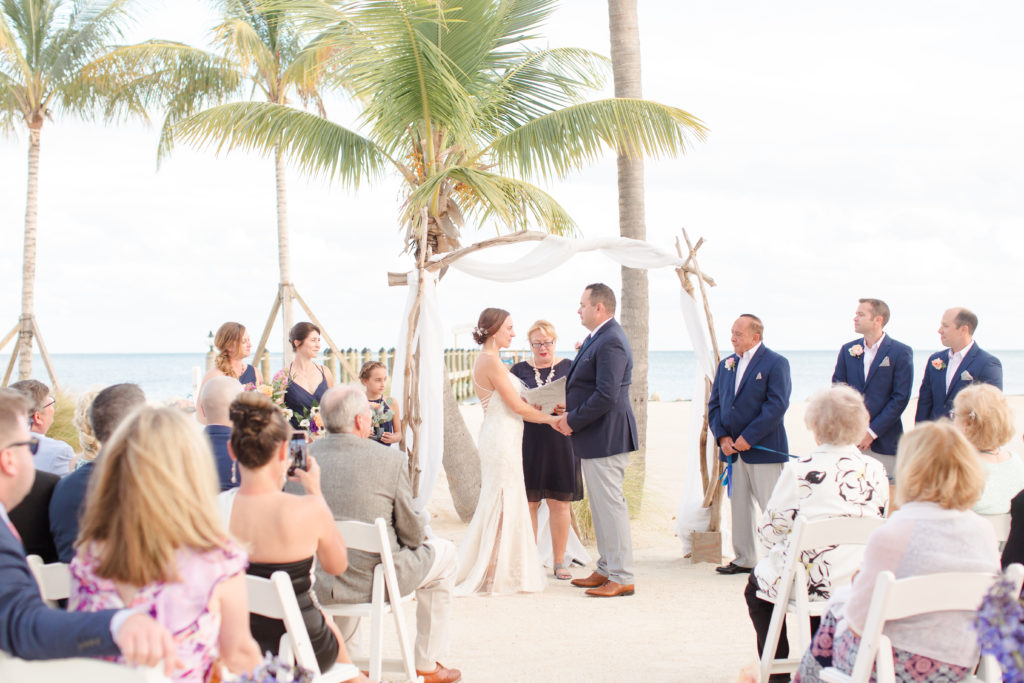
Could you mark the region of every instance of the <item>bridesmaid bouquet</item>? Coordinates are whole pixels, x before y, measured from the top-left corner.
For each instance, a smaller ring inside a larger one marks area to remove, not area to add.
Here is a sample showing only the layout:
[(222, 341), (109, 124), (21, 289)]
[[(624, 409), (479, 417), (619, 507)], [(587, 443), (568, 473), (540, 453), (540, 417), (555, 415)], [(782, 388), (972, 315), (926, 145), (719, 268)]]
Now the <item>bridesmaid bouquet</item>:
[(243, 386), (243, 390), (248, 391), (257, 391), (264, 394), (274, 402), (282, 412), (286, 419), (291, 419), (293, 412), (284, 405), (284, 398), (290, 381), (288, 371), (283, 368), (275, 374), (269, 384), (265, 383), (257, 385), (256, 383), (249, 383)]
[(305, 411), (299, 421), (299, 427), (307, 432), (307, 443), (323, 436), (324, 424), (320, 412), (320, 408), (318, 402), (314, 400), (313, 406)]
[(1010, 580), (1003, 575), (993, 585), (983, 600), (975, 618), (974, 625), (982, 653), (992, 655), (997, 659), (1006, 681), (1024, 681), (1024, 608)]
[(383, 401), (379, 404), (371, 404), (371, 423), (373, 430), (372, 439), (380, 441), (383, 431), (382, 425), (392, 420), (395, 414), (393, 410), (388, 407)]
[(272, 656), (268, 653), (261, 664), (250, 673), (245, 673), (234, 679), (235, 683), (312, 683), (314, 674), (310, 671), (276, 656)]

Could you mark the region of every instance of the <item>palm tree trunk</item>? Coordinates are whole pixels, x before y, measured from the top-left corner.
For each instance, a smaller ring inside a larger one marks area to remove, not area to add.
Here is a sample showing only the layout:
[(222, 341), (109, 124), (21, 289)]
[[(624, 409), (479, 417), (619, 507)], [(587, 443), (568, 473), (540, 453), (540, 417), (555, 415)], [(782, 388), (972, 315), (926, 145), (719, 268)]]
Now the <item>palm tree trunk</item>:
[[(648, 382), (648, 329), (649, 315), (648, 282), (646, 270), (623, 267), (621, 272), (622, 282), (620, 320), (631, 346), (634, 360), (630, 398), (638, 429), (639, 449), (632, 457), (627, 477), (627, 489), (634, 492), (629, 506), (635, 513), (642, 505), (645, 470)], [(637, 0), (608, 0), (610, 37), (615, 96), (621, 98), (642, 98), (640, 46), (638, 25)], [(617, 160), (620, 235), (641, 240), (646, 238), (644, 203), (644, 173), (643, 162), (620, 153)]]
[(293, 308), (292, 283), (290, 273), (290, 254), (287, 215), (287, 201), (285, 181), (286, 166), (280, 149), (278, 146), (275, 150), (275, 169), (279, 260), (281, 308), (282, 314), (284, 345), (284, 365), (287, 366), (292, 361), (293, 350), (289, 341), (289, 333), (294, 323)]
[(23, 260), (23, 281), (22, 302), (19, 339), (19, 380), (29, 379), (32, 371), (32, 354), (34, 303), (34, 288), (36, 257), (39, 158), (41, 128), (30, 128), (30, 140), (28, 158), (28, 171), (26, 203)]

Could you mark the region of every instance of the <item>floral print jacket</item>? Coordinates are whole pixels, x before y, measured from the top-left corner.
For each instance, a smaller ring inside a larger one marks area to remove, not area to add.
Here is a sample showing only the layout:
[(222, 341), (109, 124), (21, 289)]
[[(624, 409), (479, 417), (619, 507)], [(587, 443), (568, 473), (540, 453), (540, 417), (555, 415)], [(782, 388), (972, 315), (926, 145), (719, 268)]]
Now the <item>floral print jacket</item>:
[[(843, 516), (882, 516), (888, 502), (889, 490), (884, 468), (877, 460), (862, 454), (854, 445), (838, 446), (823, 444), (807, 455), (785, 464), (757, 527), (757, 537), (764, 555), (754, 570), (759, 590), (770, 598), (775, 598), (788, 556), (792, 530), (798, 513), (811, 520)], [(807, 571), (809, 594), (812, 601), (829, 599), (833, 588), (849, 584), (859, 564), (863, 548), (829, 546), (804, 552), (801, 559)]]

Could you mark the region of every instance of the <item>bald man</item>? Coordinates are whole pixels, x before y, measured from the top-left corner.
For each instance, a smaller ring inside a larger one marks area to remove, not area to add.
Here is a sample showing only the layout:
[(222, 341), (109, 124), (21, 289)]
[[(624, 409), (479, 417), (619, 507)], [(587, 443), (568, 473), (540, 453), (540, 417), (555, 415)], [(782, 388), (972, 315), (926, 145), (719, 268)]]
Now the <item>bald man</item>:
[(236, 396), (243, 391), (242, 385), (237, 379), (222, 375), (210, 379), (203, 387), (200, 399), (201, 406), (208, 423), (204, 430), (208, 437), (212, 446), (222, 491), (228, 490), (239, 485), (237, 470), (228, 452), (228, 443), (231, 434), (232, 424), (229, 414), (229, 407)]
[(937, 420), (951, 415), (954, 397), (965, 387), (975, 382), (987, 383), (1002, 389), (1002, 364), (996, 357), (980, 348), (972, 339), (978, 324), (978, 317), (967, 308), (950, 308), (943, 314), (938, 331), (942, 345), (948, 348), (930, 356), (924, 370), (924, 376), (920, 387), (915, 422)]

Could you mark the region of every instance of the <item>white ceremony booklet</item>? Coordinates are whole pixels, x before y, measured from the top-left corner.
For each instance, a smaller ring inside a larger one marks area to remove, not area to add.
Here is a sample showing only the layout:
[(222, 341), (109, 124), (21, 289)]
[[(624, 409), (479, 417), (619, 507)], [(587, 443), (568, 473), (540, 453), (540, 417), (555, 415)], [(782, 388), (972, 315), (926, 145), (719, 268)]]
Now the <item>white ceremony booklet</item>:
[(553, 412), (556, 405), (565, 406), (566, 398), (566, 388), (567, 378), (563, 377), (541, 387), (526, 390), (524, 396), (527, 402), (534, 406), (540, 406), (541, 412), (549, 414)]

